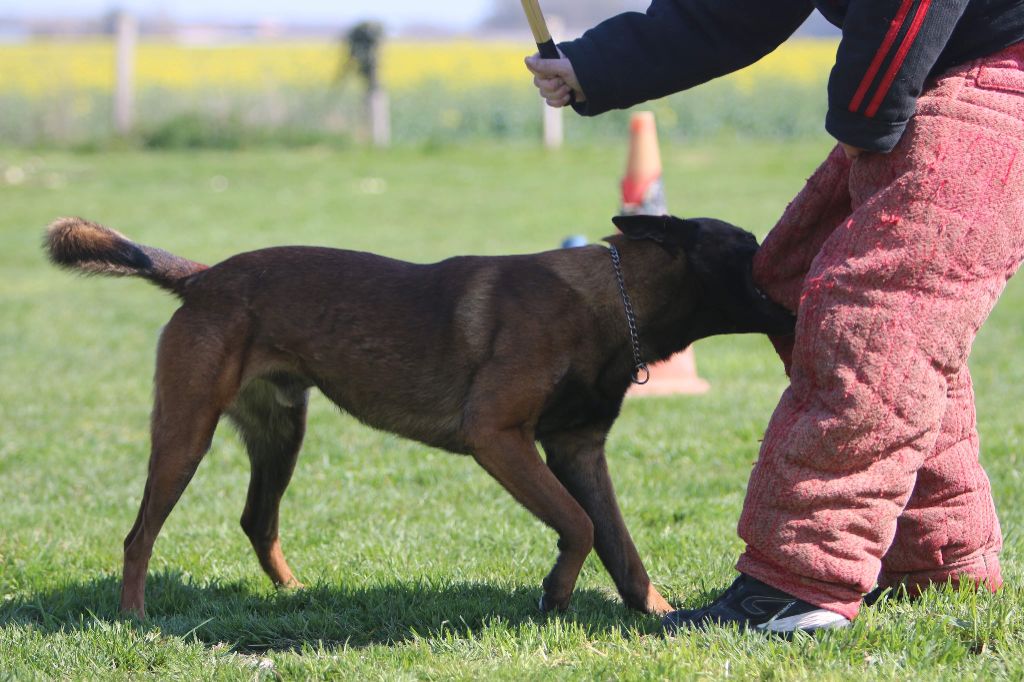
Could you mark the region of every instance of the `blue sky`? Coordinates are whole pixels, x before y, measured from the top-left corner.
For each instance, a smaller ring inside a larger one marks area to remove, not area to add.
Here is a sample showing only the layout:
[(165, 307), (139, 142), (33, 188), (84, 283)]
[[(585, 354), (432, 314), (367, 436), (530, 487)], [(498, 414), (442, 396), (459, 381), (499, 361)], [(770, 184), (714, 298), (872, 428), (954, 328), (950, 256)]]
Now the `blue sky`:
[(376, 18), (395, 28), (414, 23), (424, 23), (455, 28), (470, 28), (481, 20), (491, 5), (490, 0), (449, 0), (433, 3), (422, 0), (257, 0), (34, 0), (0, 0), (0, 16), (28, 17), (69, 15), (79, 17), (101, 14), (114, 7), (126, 8), (142, 14), (166, 14), (179, 19), (210, 19), (255, 20), (269, 18), (292, 21), (320, 21), (341, 24), (364, 18)]

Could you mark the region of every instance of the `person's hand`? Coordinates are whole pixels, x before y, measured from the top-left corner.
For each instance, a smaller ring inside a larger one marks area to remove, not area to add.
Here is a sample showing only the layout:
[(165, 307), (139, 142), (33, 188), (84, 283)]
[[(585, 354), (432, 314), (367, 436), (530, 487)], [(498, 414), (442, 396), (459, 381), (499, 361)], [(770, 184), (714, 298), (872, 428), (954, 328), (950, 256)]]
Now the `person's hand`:
[(862, 149), (842, 142), (840, 144), (844, 151), (848, 159), (852, 159), (856, 158), (862, 154), (867, 153), (867, 150)]
[(551, 107), (563, 107), (569, 104), (574, 99), (570, 96), (574, 93), (576, 102), (584, 102), (586, 97), (580, 86), (573, 68), (569, 60), (559, 51), (560, 59), (544, 59), (537, 53), (524, 59), (526, 66), (534, 75), (534, 83), (542, 96)]

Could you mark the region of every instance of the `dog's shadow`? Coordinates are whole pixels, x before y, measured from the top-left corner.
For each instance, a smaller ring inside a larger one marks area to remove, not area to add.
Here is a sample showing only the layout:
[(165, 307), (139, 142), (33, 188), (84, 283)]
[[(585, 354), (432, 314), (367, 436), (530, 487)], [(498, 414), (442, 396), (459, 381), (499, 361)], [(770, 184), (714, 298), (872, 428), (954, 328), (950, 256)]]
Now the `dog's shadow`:
[(146, 630), (158, 629), (163, 634), (214, 645), (230, 645), (235, 651), (254, 652), (301, 649), (307, 645), (315, 647), (358, 647), (397, 644), (419, 638), (475, 637), (487, 628), (503, 629), (540, 628), (552, 618), (577, 626), (593, 637), (614, 632), (626, 636), (658, 633), (658, 618), (628, 611), (615, 595), (592, 589), (576, 589), (570, 611), (552, 615), (541, 614), (537, 608), (540, 587), (506, 589), (481, 583), (451, 581), (389, 582), (367, 587), (316, 585), (300, 589), (275, 592), (255, 591), (245, 582), (197, 585), (180, 572), (162, 572), (149, 576), (146, 621), (122, 618), (116, 613), (120, 577), (110, 576), (72, 583), (22, 596), (9, 597), (0, 603), (0, 626), (29, 626), (46, 634), (88, 629), (121, 621)]

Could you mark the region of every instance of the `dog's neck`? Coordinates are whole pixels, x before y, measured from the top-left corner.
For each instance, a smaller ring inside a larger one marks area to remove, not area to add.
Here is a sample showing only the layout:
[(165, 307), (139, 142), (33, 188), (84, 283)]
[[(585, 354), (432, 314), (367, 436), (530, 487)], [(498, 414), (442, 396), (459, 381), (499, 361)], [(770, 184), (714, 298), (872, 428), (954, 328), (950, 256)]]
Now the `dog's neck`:
[[(620, 251), (622, 283), (634, 311), (644, 361), (651, 362), (664, 359), (688, 345), (686, 318), (691, 311), (682, 298), (689, 274), (684, 255), (674, 256), (658, 244), (648, 241), (631, 241), (619, 235), (608, 240)], [(559, 267), (560, 276), (585, 299), (606, 332), (610, 346), (630, 348), (631, 342), (624, 302), (609, 249), (597, 245), (572, 250), (563, 261), (565, 267)]]
[[(647, 240), (635, 241), (617, 237), (612, 242), (621, 254), (624, 285), (633, 305), (645, 361), (651, 362), (660, 361), (681, 350), (694, 340), (692, 318), (697, 306), (695, 283), (683, 253), (673, 254), (657, 243)], [(625, 320), (620, 301), (619, 317), (624, 326)]]

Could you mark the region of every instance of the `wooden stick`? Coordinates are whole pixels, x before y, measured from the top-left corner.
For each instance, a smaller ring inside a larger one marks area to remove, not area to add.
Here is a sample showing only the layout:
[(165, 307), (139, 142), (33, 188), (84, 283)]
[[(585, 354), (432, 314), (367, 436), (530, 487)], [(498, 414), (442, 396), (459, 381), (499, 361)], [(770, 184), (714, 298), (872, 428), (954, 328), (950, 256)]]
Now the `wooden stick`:
[(523, 8), (527, 18), (541, 57), (545, 59), (558, 59), (560, 56), (548, 28), (539, 4), (538, 0), (521, 0)]

